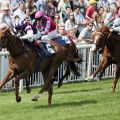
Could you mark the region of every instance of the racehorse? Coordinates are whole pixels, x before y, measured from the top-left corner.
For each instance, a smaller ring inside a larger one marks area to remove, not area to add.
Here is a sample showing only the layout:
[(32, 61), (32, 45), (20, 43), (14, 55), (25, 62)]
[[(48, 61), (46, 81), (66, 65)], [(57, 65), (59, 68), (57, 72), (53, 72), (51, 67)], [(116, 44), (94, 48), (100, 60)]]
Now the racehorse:
[(94, 74), (93, 73), (93, 77), (102, 69), (112, 64), (112, 63), (116, 64), (116, 71), (114, 79), (113, 77), (112, 85), (112, 89), (114, 93), (115, 91), (116, 85), (120, 75), (120, 57), (119, 53), (120, 49), (120, 41), (118, 33), (114, 32), (115, 31), (111, 32), (108, 27), (104, 26), (103, 26), (95, 32), (92, 37), (93, 40), (95, 45), (96, 45), (95, 51), (96, 50), (104, 49), (103, 50), (102, 60), (98, 68)]
[[(9, 52), (9, 68), (7, 73), (4, 79), (0, 81), (0, 89), (10, 80), (13, 78), (15, 78), (15, 89), (16, 101), (19, 102), (21, 101), (21, 96), (19, 96), (19, 89), (18, 91), (19, 83), (20, 79), (26, 78), (28, 77), (37, 70), (37, 71), (41, 71), (43, 76), (44, 82), (44, 84), (39, 93), (36, 97), (35, 95), (32, 100), (38, 100), (39, 96), (46, 90), (48, 91), (48, 106), (50, 106), (51, 105), (52, 95), (53, 90), (51, 80), (52, 82), (52, 77), (55, 73), (60, 65), (65, 61), (67, 60), (69, 63), (75, 67), (74, 65), (74, 61), (78, 61), (80, 60), (76, 54), (76, 49), (72, 48), (74, 45), (71, 41), (71, 43), (72, 44), (68, 45), (69, 51), (67, 48), (63, 48), (53, 41), (51, 41), (51, 45), (54, 46), (56, 53), (50, 56), (45, 58), (42, 62), (40, 66), (38, 66), (39, 61), (37, 52), (29, 46), (27, 45), (17, 37), (14, 36), (10, 31), (10, 30), (7, 25), (3, 24), (1, 28), (0, 26), (0, 41), (2, 45), (2, 47), (5, 47)], [(74, 51), (75, 53), (72, 52)], [(77, 71), (76, 69), (75, 71)]]

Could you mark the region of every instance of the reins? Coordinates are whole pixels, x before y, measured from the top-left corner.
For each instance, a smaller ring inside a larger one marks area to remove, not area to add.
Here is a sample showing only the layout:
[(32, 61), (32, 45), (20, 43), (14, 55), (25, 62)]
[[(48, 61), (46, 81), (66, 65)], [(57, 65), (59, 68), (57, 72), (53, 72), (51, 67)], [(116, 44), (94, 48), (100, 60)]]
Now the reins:
[[(7, 28), (4, 33), (3, 39), (1, 43), (2, 46), (7, 48), (10, 49), (9, 45), (10, 46), (12, 46), (12, 43), (9, 41), (8, 40), (6, 31), (10, 29), (8, 28)], [(16, 52), (10, 53), (9, 52), (10, 56), (14, 57), (18, 57), (26, 53), (24, 52), (26, 51), (25, 48), (24, 42), (22, 43), (23, 49), (18, 53), (14, 53)], [(14, 41), (16, 42), (17, 41), (17, 37), (13, 36)], [(10, 34), (12, 34), (11, 32)], [(13, 47), (12, 49), (14, 49)]]

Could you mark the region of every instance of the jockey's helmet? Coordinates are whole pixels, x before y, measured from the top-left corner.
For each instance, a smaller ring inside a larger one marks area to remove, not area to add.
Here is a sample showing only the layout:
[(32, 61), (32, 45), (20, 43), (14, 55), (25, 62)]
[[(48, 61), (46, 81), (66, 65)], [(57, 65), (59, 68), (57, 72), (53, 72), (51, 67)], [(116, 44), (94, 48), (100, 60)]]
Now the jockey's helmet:
[(40, 10), (42, 11), (37, 11), (35, 15), (35, 19), (37, 20), (41, 20), (42, 19), (44, 15), (44, 11)]

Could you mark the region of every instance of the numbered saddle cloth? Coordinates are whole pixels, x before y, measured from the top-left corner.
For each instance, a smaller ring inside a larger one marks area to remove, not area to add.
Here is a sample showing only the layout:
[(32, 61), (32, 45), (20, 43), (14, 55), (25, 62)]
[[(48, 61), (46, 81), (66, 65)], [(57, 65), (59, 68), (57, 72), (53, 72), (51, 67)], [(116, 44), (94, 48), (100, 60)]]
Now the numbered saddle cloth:
[(49, 43), (42, 41), (44, 42), (40, 42), (39, 46), (40, 48), (40, 52), (42, 56), (43, 54), (43, 57), (48, 57), (55, 53), (55, 52)]
[(53, 40), (59, 44), (63, 46), (67, 46), (66, 45), (71, 43), (71, 42), (67, 36), (60, 36), (53, 39)]

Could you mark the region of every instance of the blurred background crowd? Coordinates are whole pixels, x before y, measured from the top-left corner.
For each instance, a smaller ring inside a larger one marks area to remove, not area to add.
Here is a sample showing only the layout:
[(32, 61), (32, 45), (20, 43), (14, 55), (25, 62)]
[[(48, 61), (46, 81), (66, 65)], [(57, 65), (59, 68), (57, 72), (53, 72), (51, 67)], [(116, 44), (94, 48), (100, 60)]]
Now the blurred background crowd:
[(57, 26), (56, 29), (59, 29), (58, 25), (59, 26), (61, 23), (66, 32), (71, 36), (73, 41), (77, 44), (83, 44), (90, 43), (91, 41), (91, 34), (103, 25), (107, 25), (106, 26), (111, 28), (111, 32), (113, 30), (118, 32), (119, 34), (120, 30), (120, 0), (0, 0), (0, 23), (6, 22), (9, 26), (9, 27), (14, 28), (16, 24), (20, 21), (24, 21), (28, 17), (30, 21), (32, 25), (33, 24), (35, 19), (35, 15), (38, 10), (43, 11), (45, 15), (50, 17), (54, 22)]

